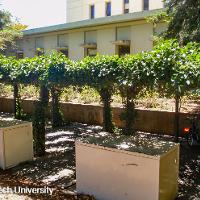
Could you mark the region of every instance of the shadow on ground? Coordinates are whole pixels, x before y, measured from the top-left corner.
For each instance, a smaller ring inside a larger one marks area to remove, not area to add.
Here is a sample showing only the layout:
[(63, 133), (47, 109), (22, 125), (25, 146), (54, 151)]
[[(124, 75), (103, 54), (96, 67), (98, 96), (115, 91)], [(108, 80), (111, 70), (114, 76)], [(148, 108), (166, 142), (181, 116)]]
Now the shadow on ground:
[[(102, 128), (98, 126), (93, 126), (77, 123), (72, 123), (72, 124), (61, 129), (54, 129), (48, 128), (46, 135), (46, 156), (41, 158), (37, 158), (33, 161), (22, 164), (9, 170), (4, 171), (0, 170), (0, 186), (13, 186), (41, 187), (48, 186), (55, 189), (53, 195), (54, 196), (35, 195), (31, 195), (31, 199), (69, 199), (67, 200), (76, 199), (82, 199), (89, 200), (94, 198), (90, 197), (78, 197), (76, 198), (72, 192), (75, 190), (75, 152), (74, 141), (79, 138), (86, 137), (93, 134), (97, 134), (101, 132)], [(180, 169), (179, 192), (178, 200), (193, 200), (200, 199), (200, 148), (192, 149), (188, 147), (185, 141), (181, 141)], [(154, 135), (141, 133), (143, 138), (155, 138), (159, 140), (173, 140), (172, 137)]]

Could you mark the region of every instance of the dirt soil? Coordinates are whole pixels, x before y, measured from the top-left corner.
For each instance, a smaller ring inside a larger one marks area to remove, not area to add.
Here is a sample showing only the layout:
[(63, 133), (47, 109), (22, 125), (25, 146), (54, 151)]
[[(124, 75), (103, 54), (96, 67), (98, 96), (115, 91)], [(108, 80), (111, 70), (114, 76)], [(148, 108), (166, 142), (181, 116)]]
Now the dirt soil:
[[(47, 128), (46, 139), (46, 153), (45, 157), (39, 158), (35, 158), (34, 161), (24, 163), (6, 171), (0, 170), (0, 187), (13, 187), (18, 186), (29, 187), (43, 187), (47, 186), (54, 189), (53, 196), (40, 194), (34, 195), (0, 194), (0, 200), (8, 199), (9, 200), (52, 200), (73, 200), (77, 199), (82, 200), (93, 200), (93, 197), (77, 195), (75, 190), (76, 186), (75, 173), (75, 150), (74, 143), (75, 139), (102, 132), (102, 127), (97, 126), (93, 126), (77, 123), (73, 123), (68, 126), (61, 129), (55, 129)], [(183, 138), (181, 142), (180, 163), (179, 194), (176, 200), (200, 200), (200, 149), (196, 148), (192, 149), (187, 146), (186, 142)], [(137, 136), (148, 139), (152, 137), (161, 140), (172, 141), (174, 137), (165, 136), (161, 136), (145, 133), (141, 133)]]
[[(137, 99), (136, 102), (136, 108), (139, 109), (144, 109), (160, 111), (166, 111), (175, 112), (175, 100), (170, 98), (169, 98), (147, 97), (149, 98)], [(189, 99), (183, 98), (180, 103), (180, 111), (186, 113), (200, 113), (200, 99)], [(100, 103), (100, 98), (99, 100), (93, 99), (87, 101), (85, 100), (81, 100), (74, 97), (74, 99), (71, 99), (67, 101), (63, 99), (61, 99), (62, 104), (63, 103), (86, 104), (97, 105), (102, 105), (101, 101)], [(114, 107), (123, 107), (122, 102), (121, 104), (121, 100), (119, 97), (116, 99), (114, 98), (112, 103), (110, 104)], [(22, 100), (37, 100), (36, 95), (31, 94), (30, 92), (30, 96), (21, 96)], [(6, 94), (4, 95), (0, 94), (0, 98), (12, 98), (14, 97), (10, 94)]]

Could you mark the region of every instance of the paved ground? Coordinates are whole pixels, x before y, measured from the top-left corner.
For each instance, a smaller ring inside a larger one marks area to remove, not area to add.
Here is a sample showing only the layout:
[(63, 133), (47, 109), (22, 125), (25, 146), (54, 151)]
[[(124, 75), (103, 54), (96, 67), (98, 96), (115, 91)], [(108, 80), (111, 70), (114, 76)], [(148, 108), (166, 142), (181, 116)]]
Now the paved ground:
[[(49, 186), (50, 188), (54, 188), (53, 196), (45, 195), (29, 195), (25, 196), (13, 195), (4, 195), (0, 194), (0, 199), (22, 200), (37, 199), (65, 199), (69, 200), (73, 199), (94, 199), (91, 197), (77, 197), (73, 195), (75, 188), (75, 159), (74, 155), (75, 151), (74, 146), (74, 142), (76, 138), (83, 137), (93, 134), (97, 134), (101, 132), (102, 128), (98, 126), (90, 126), (78, 123), (74, 123), (62, 129), (53, 130), (49, 128), (46, 135), (46, 156), (42, 158), (37, 158), (31, 162), (25, 163), (6, 171), (0, 170), (0, 187), (4, 187), (8, 186), (12, 187), (16, 186), (33, 187), (42, 187)], [(180, 172), (179, 188), (179, 195), (177, 200), (200, 200), (200, 149), (192, 149), (187, 146), (185, 142), (181, 142)], [(152, 137), (158, 138), (160, 140), (172, 140), (173, 138), (169, 137), (146, 134), (144, 132), (143, 137), (147, 138)]]

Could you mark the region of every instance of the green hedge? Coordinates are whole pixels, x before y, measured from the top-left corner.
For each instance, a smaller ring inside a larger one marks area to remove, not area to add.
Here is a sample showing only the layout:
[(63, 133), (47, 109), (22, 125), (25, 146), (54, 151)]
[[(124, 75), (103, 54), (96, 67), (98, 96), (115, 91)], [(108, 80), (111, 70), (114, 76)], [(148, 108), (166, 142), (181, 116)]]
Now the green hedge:
[(195, 88), (199, 86), (199, 65), (200, 55), (199, 44), (191, 43), (181, 48), (175, 40), (169, 40), (158, 45), (150, 52), (141, 53), (120, 58), (117, 56), (105, 56), (87, 57), (78, 62), (74, 62), (66, 58), (64, 55), (54, 52), (50, 55), (45, 55), (37, 57), (18, 60), (11, 57), (0, 56), (0, 82), (12, 84), (14, 82), (25, 84), (33, 84), (38, 85), (42, 84), (51, 85), (59, 85), (63, 87), (66, 87), (70, 85), (77, 85), (79, 86), (88, 85), (95, 88), (110, 87), (111, 83), (121, 87), (133, 86), (138, 88), (145, 87), (154, 87), (160, 85), (167, 87), (172, 87), (171, 92), (173, 95), (174, 84), (178, 84), (181, 88), (187, 86), (187, 89)]

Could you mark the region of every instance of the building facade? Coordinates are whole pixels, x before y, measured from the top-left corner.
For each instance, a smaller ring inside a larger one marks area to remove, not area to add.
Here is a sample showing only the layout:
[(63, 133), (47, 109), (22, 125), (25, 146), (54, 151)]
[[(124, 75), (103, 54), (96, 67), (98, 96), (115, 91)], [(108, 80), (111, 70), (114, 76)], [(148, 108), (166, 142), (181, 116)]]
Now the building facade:
[(160, 9), (164, 7), (164, 4), (162, 0), (105, 0), (67, 0), (67, 23), (72, 22), (85, 20), (93, 18), (100, 18), (110, 16), (120, 15), (129, 13), (140, 12), (146, 10), (151, 10)]
[(33, 29), (24, 31), (24, 35), (22, 40), (18, 42), (18, 46), (17, 55), (21, 57), (33, 57), (44, 53), (47, 54), (54, 50), (60, 51), (73, 60), (79, 60), (86, 56), (95, 56), (97, 53), (105, 55), (112, 55), (117, 54), (121, 55), (138, 53), (138, 52), (151, 50), (153, 46), (153, 41), (152, 37), (154, 33), (163, 31), (167, 25), (163, 23), (159, 24), (155, 30), (152, 24), (147, 22), (146, 17), (150, 16), (161, 10), (164, 6), (162, 0), (112, 0), (108, 1), (100, 0), (67, 0), (67, 23), (58, 25)]

